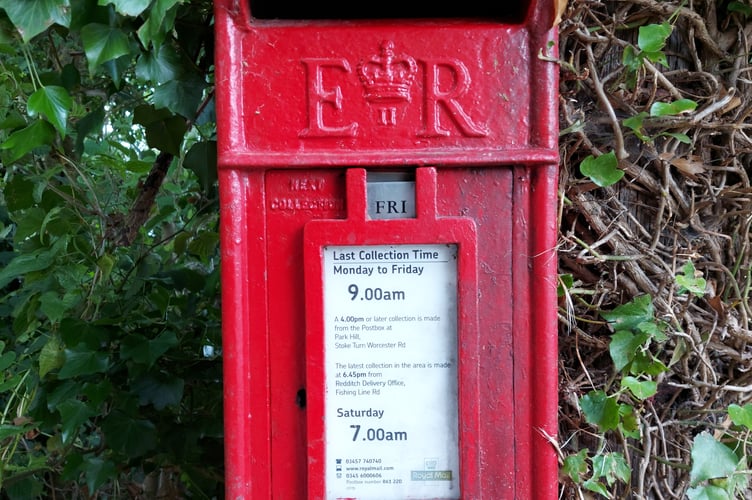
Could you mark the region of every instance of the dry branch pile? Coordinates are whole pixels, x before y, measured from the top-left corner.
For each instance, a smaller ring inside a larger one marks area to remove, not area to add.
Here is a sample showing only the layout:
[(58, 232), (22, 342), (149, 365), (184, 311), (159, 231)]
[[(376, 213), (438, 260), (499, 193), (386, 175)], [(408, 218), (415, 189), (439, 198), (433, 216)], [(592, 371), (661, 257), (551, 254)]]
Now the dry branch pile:
[[(728, 8), (733, 3), (749, 6), (749, 1), (573, 0), (560, 26), (561, 92), (561, 176), (560, 273), (573, 275), (574, 283), (560, 312), (560, 440), (563, 454), (572, 454), (585, 447), (595, 451), (603, 444), (596, 429), (585, 422), (578, 400), (589, 391), (613, 385), (615, 370), (608, 351), (613, 330), (600, 314), (643, 294), (652, 296), (656, 316), (668, 325), (666, 341), (657, 356), (671, 368), (658, 377), (658, 393), (638, 406), (642, 435), (641, 439), (615, 439), (608, 433), (605, 447), (625, 453), (632, 470), (631, 484), (615, 489), (626, 498), (687, 498), (691, 443), (697, 432), (708, 431), (720, 438), (731, 424), (726, 412), (730, 404), (744, 405), (752, 400), (752, 309), (750, 305), (752, 196), (749, 174), (752, 163), (752, 75), (751, 67), (752, 21), (742, 9)], [(647, 60), (634, 75), (622, 62), (625, 47), (637, 48), (638, 26), (669, 21), (674, 27), (664, 51), (668, 66)], [(614, 151), (625, 177), (611, 187), (598, 187), (578, 170), (582, 159)], [(622, 120), (648, 111), (653, 103), (690, 99), (698, 106), (690, 112), (644, 119), (644, 134), (653, 140), (641, 140)], [(703, 297), (679, 293), (675, 278), (689, 260), (708, 282)], [(563, 478), (562, 497), (577, 498), (583, 493)], [(686, 134), (691, 141), (683, 142), (665, 132)]]

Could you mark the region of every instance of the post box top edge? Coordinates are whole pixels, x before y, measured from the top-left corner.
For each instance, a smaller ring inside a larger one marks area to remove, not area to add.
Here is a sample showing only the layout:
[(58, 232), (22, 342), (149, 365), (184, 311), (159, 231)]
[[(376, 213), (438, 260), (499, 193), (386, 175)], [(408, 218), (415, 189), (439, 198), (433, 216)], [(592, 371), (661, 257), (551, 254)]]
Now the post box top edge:
[[(552, 28), (556, 14), (556, 6), (561, 0), (528, 0), (517, 3), (519, 12), (499, 7), (498, 15), (484, 15), (482, 11), (475, 12), (471, 10), (453, 15), (449, 11), (432, 14), (436, 8), (426, 9), (426, 15), (413, 11), (399, 11), (380, 17), (376, 15), (362, 16), (352, 14), (335, 17), (313, 12), (312, 16), (288, 14), (273, 16), (255, 17), (252, 13), (251, 0), (214, 0), (215, 11), (231, 15), (237, 27), (248, 29), (268, 28), (301, 25), (373, 25), (417, 23), (417, 24), (443, 26), (450, 24), (464, 24), (518, 26), (523, 26), (535, 32), (545, 32)], [(404, 2), (395, 2), (400, 8), (404, 8)], [(310, 5), (310, 1), (298, 3)], [(407, 15), (401, 16), (403, 12)]]

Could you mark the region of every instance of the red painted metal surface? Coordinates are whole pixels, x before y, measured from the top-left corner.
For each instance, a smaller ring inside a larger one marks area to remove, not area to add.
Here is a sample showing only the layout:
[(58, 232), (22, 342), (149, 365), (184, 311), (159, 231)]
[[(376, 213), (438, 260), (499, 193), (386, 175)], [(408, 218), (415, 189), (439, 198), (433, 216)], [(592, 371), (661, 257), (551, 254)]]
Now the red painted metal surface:
[[(306, 407), (301, 400), (302, 391), (316, 395), (323, 375), (311, 362), (317, 355), (320, 282), (303, 263), (324, 243), (455, 242), (474, 249), (458, 271), (460, 379), (461, 479), (463, 499), (556, 498), (558, 459), (546, 436), (556, 437), (557, 397), (556, 295), (557, 67), (538, 55), (556, 53), (552, 0), (530, 0), (524, 20), (513, 24), (488, 20), (451, 19), (292, 21), (254, 19), (246, 0), (216, 0), (216, 65), (220, 171), (224, 369), (227, 499), (322, 499), (323, 483), (319, 461), (323, 457), (321, 400), (311, 399)], [(364, 172), (393, 170), (416, 173), (417, 218), (371, 221), (365, 214)]]

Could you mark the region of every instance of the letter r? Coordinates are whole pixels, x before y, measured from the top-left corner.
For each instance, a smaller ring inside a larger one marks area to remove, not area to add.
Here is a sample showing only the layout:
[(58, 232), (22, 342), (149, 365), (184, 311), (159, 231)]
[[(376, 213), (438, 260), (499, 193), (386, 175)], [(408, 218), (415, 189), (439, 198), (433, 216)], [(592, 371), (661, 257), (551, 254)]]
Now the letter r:
[[(458, 60), (450, 61), (425, 61), (425, 111), (425, 128), (418, 134), (423, 137), (434, 137), (451, 136), (451, 131), (441, 127), (440, 120), (440, 111), (442, 108), (462, 134), (468, 137), (485, 137), (489, 134), (486, 127), (474, 123), (471, 117), (463, 108), (458, 101), (470, 88), (470, 74), (465, 65)], [(442, 92), (440, 78), (440, 68), (446, 68), (452, 76), (452, 86), (447, 90)]]

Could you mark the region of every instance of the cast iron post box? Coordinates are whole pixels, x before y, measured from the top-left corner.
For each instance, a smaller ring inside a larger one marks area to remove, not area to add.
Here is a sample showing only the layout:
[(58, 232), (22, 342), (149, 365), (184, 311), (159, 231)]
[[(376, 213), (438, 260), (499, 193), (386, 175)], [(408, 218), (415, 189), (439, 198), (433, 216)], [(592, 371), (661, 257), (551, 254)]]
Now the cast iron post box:
[(557, 426), (556, 285), (557, 67), (545, 58), (556, 53), (553, 0), (502, 2), (470, 0), (456, 4), (393, 2), (266, 2), (262, 0), (216, 0), (216, 73), (221, 210), (223, 333), (227, 498), (339, 500), (557, 498), (557, 458), (549, 439), (555, 439)]

